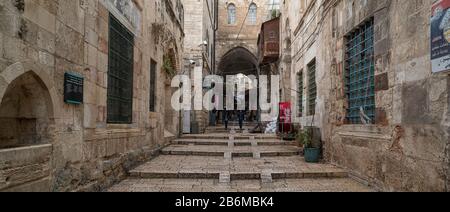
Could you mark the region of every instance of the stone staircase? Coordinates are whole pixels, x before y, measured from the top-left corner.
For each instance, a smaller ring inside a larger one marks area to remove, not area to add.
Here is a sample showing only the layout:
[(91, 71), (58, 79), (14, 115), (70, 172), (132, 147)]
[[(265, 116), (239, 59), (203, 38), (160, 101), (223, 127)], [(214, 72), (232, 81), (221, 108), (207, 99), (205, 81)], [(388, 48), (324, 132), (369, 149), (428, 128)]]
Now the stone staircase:
[(231, 191), (370, 191), (370, 189), (351, 180), (346, 171), (331, 165), (323, 164), (309, 164), (304, 162), (301, 148), (297, 147), (295, 142), (281, 141), (275, 135), (252, 134), (233, 129), (228, 132), (216, 127), (208, 129), (209, 133), (200, 135), (186, 135), (179, 139), (174, 140), (172, 144), (162, 150), (159, 157), (140, 166), (130, 171), (128, 179), (110, 189), (111, 192), (122, 191), (171, 191), (188, 192), (195, 191), (199, 192), (212, 191), (226, 192)]

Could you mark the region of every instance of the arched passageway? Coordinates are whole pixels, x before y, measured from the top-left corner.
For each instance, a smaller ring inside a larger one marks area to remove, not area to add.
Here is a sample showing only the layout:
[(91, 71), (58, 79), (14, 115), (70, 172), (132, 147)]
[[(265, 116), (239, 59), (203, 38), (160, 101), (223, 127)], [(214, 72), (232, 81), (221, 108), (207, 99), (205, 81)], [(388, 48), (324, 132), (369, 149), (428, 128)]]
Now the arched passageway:
[[(240, 78), (248, 76), (253, 76), (258, 77), (258, 62), (256, 56), (247, 49), (243, 47), (235, 47), (222, 56), (220, 59), (218, 70), (218, 75), (221, 75), (225, 81), (227, 76), (236, 76)], [(247, 90), (245, 96), (245, 116), (244, 118), (246, 122), (257, 122), (257, 110), (252, 110), (249, 104), (251, 91)], [(228, 112), (229, 119), (232, 121), (237, 121), (237, 103), (235, 102), (235, 106), (233, 109), (227, 108)], [(223, 111), (219, 111), (217, 117), (219, 121), (223, 121)], [(224, 95), (224, 102), (226, 102), (227, 97), (227, 93), (225, 91)], [(257, 89), (257, 86), (253, 86), (253, 89)], [(230, 85), (225, 84), (225, 88)], [(226, 89), (223, 90), (226, 91)]]
[(236, 47), (227, 52), (224, 56), (221, 57), (218, 69), (219, 71), (219, 75), (235, 75), (239, 74), (250, 75), (257, 75), (257, 64), (258, 64), (256, 56), (251, 53), (250, 51), (245, 48), (241, 47)]

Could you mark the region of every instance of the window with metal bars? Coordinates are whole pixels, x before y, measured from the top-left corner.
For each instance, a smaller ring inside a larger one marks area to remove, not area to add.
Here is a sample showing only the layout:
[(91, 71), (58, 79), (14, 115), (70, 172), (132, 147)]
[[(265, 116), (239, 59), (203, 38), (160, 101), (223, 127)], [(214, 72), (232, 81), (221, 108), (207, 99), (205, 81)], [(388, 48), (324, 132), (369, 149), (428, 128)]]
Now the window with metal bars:
[(304, 112), (303, 107), (304, 106), (303, 102), (304, 94), (303, 96), (304, 88), (304, 81), (303, 76), (304, 78), (303, 71), (301, 71), (298, 75), (298, 86), (297, 90), (298, 96), (298, 117), (302, 117)]
[(315, 115), (315, 110), (317, 97), (317, 93), (316, 74), (316, 61), (315, 59), (310, 63), (308, 65), (308, 115), (313, 116), (311, 115)]
[(229, 25), (233, 25), (236, 24), (236, 6), (232, 3), (228, 5), (228, 23)]
[(132, 124), (133, 93), (133, 79), (134, 35), (111, 14), (109, 15), (109, 49), (108, 82), (107, 107), (107, 122), (114, 124)]
[(150, 108), (150, 112), (156, 112), (156, 83), (157, 63), (153, 60), (151, 60), (150, 75), (150, 99), (149, 104)]
[(257, 22), (257, 5), (255, 3), (251, 3), (250, 7), (249, 8), (248, 23), (251, 25), (255, 25)]
[(374, 37), (373, 18), (360, 26), (346, 36), (346, 54), (345, 69), (346, 73), (345, 75), (346, 93), (348, 102), (347, 117), (348, 124), (361, 124), (364, 115), (360, 112), (364, 112), (365, 116), (369, 117), (372, 124), (374, 123), (375, 113), (375, 79), (374, 74), (375, 70), (374, 59)]

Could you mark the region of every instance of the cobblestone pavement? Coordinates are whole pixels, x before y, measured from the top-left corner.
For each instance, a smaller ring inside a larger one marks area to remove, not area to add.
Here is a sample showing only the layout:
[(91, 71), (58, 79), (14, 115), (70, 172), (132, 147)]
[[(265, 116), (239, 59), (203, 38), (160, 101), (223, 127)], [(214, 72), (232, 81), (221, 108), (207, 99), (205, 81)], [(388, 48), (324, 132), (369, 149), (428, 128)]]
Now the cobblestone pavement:
[(371, 189), (351, 179), (346, 171), (329, 164), (320, 164), (306, 163), (301, 155), (303, 151), (295, 145), (295, 142), (287, 142), (278, 140), (274, 135), (267, 135), (231, 132), (227, 134), (214, 129), (209, 129), (211, 133), (199, 135), (187, 135), (174, 141), (172, 145), (163, 149), (160, 156), (130, 171), (128, 179), (112, 187), (109, 191), (114, 192), (235, 192), (279, 192), (292, 191), (296, 192), (309, 191), (323, 192), (328, 191), (344, 192), (348, 191), (363, 192), (372, 191)]

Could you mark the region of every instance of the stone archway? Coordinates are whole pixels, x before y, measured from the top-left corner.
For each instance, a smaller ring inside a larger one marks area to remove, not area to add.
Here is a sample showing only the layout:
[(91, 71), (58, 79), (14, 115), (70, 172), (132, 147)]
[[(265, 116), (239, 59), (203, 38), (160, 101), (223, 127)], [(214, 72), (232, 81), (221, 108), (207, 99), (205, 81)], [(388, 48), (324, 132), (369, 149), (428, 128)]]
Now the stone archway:
[[(258, 77), (258, 62), (257, 58), (251, 51), (244, 47), (239, 46), (233, 48), (223, 55), (220, 60), (218, 67), (218, 75), (223, 76), (225, 80), (227, 76), (237, 76), (241, 75), (246, 76), (254, 76)], [(258, 118), (258, 111), (254, 110), (251, 110), (249, 103), (250, 99), (250, 90), (247, 90), (245, 95), (246, 111), (245, 120), (249, 122), (256, 122)], [(232, 111), (229, 113), (233, 114), (231, 120), (233, 121), (237, 121), (237, 111)], [(219, 112), (218, 120), (222, 120), (223, 112)], [(227, 93), (224, 93), (224, 103), (227, 98)], [(237, 107), (236, 102), (235, 104), (235, 110)]]
[(3, 70), (0, 75), (0, 160), (11, 165), (3, 167), (1, 163), (0, 166), (5, 173), (0, 178), (0, 191), (49, 191), (51, 188), (50, 175), (51, 159), (53, 154), (52, 145), (54, 143), (55, 121), (59, 114), (56, 91), (50, 78), (46, 73), (39, 69), (38, 65), (31, 63), (16, 63)]
[(258, 62), (256, 56), (252, 53), (245, 47), (238, 46), (233, 48), (223, 55), (220, 59), (218, 70), (220, 75), (234, 75), (238, 74), (253, 75), (257, 75), (257, 70)]

